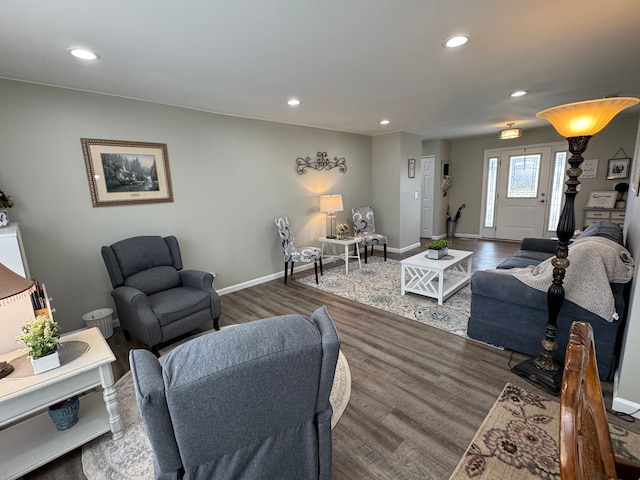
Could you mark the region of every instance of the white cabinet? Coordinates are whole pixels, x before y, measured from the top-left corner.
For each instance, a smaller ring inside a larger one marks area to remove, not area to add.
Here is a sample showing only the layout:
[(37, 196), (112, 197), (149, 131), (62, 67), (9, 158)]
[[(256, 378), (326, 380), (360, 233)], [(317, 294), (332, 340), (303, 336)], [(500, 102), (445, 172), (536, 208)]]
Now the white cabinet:
[(0, 229), (0, 262), (18, 274), (26, 278), (30, 278), (30, 274), (19, 228), (17, 224), (11, 224), (6, 227)]
[(626, 210), (624, 209), (593, 208), (584, 208), (584, 216), (583, 227), (585, 228), (594, 223), (604, 220), (608, 220), (619, 224), (622, 229), (624, 226)]

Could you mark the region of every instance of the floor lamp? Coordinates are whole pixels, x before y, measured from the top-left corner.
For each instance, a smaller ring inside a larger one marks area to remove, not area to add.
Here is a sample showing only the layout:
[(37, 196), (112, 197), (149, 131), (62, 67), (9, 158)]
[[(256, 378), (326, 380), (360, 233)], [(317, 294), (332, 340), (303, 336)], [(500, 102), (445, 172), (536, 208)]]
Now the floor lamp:
[(580, 182), (578, 178), (582, 172), (580, 166), (583, 161), (582, 153), (585, 151), (590, 138), (601, 130), (621, 111), (638, 103), (640, 99), (628, 97), (613, 97), (567, 104), (551, 108), (538, 113), (537, 117), (548, 120), (561, 135), (567, 138), (571, 157), (568, 161), (570, 167), (567, 171), (568, 179), (566, 183), (565, 200), (556, 231), (558, 242), (552, 264), (554, 268), (552, 283), (547, 292), (548, 319), (545, 329), (545, 334), (542, 340), (542, 352), (536, 357), (514, 366), (511, 370), (533, 383), (556, 395), (560, 393), (562, 374), (562, 367), (553, 360), (553, 353), (558, 347), (556, 340), (556, 324), (558, 315), (564, 301), (564, 291), (563, 282), (566, 270), (569, 266), (568, 251), (569, 242), (575, 232), (575, 221), (574, 202)]
[(327, 213), (326, 220), (326, 238), (333, 239), (337, 238), (335, 234), (336, 230), (336, 217), (335, 212), (343, 211), (343, 205), (342, 198), (340, 194), (334, 195), (322, 195), (320, 198), (320, 212)]

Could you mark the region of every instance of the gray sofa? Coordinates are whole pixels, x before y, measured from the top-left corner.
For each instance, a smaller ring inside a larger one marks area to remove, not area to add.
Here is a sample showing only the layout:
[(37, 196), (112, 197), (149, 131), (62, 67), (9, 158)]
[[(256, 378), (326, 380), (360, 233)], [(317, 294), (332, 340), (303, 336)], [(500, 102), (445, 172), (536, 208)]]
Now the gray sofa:
[(130, 362), (138, 404), (154, 454), (155, 479), (278, 480), (331, 479), (332, 450), (331, 425), (332, 408), (329, 402), (340, 344), (336, 328), (326, 309), (322, 306), (309, 317), (297, 314), (280, 316), (231, 326), (191, 340), (158, 359), (149, 350), (131, 350)]
[[(470, 338), (533, 356), (541, 352), (541, 343), (548, 318), (546, 292), (532, 288), (511, 275), (488, 270), (474, 272), (471, 279), (471, 309), (467, 333)], [(626, 315), (625, 284), (611, 282), (610, 287), (615, 300), (615, 309), (620, 318), (611, 322), (565, 299), (557, 320), (557, 341), (559, 346), (554, 355), (556, 362), (563, 365), (570, 324), (576, 320), (589, 322), (593, 327), (600, 378), (607, 381), (613, 377)], [(557, 241), (548, 239), (535, 239), (527, 238), (522, 241), (520, 250), (499, 265), (497, 269), (508, 269), (536, 265), (554, 255)], [(607, 238), (622, 245), (622, 231), (616, 223), (604, 221), (589, 226), (578, 238), (597, 236)]]

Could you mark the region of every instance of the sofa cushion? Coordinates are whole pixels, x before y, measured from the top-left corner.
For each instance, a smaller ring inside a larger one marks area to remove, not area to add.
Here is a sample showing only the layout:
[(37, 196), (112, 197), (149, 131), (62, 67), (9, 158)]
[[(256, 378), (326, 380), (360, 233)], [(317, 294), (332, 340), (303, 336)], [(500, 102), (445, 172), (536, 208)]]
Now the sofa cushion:
[(590, 225), (580, 234), (578, 238), (583, 238), (591, 236), (597, 236), (606, 238), (622, 245), (623, 243), (623, 231), (617, 223), (604, 220)]
[(531, 250), (520, 250), (504, 261), (495, 268), (500, 269), (520, 268), (530, 266), (534, 266), (547, 259), (552, 257), (555, 254), (547, 252)]

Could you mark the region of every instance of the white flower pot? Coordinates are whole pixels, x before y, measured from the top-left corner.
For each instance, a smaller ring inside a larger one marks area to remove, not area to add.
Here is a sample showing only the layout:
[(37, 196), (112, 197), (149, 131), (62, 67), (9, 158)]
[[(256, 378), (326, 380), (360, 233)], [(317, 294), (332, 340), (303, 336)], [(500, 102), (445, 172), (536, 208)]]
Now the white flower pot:
[(427, 251), (427, 258), (432, 259), (439, 259), (444, 256), (448, 254), (448, 248), (444, 248), (444, 249), (437, 250), (429, 249)]
[(60, 366), (58, 351), (57, 351), (52, 354), (42, 357), (34, 359), (35, 358), (31, 358), (31, 362), (33, 367), (34, 373), (37, 374), (45, 372), (51, 370)]

